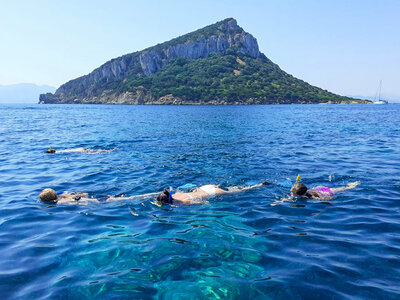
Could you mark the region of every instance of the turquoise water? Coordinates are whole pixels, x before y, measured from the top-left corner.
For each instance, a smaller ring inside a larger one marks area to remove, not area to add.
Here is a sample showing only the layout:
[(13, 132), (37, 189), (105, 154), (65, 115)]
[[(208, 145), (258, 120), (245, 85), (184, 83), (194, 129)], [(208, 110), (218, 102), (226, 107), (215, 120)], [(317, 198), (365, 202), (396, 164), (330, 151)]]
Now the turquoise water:
[[(400, 127), (400, 105), (373, 106), (369, 105), (215, 106), (210, 107), (170, 106), (0, 105), (0, 299), (27, 299), (66, 298), (72, 299), (131, 298), (191, 299), (199, 298), (304, 299), (315, 298), (342, 299), (376, 298), (395, 299), (400, 298)], [(289, 193), (288, 187), (272, 185), (238, 194), (215, 198), (205, 205), (156, 207), (148, 200), (135, 199), (121, 202), (80, 205), (46, 205), (38, 201), (38, 195), (43, 188), (51, 187), (58, 191), (87, 192), (96, 197), (121, 194), (132, 195), (151, 192), (188, 183), (202, 184), (243, 185), (253, 182), (294, 180), (300, 172), (304, 183), (310, 186), (319, 185), (341, 186), (351, 181), (362, 180), (361, 186), (339, 195), (330, 202), (307, 200), (269, 205)], [(72, 153), (49, 155), (43, 153), (50, 145), (57, 149), (82, 147), (96, 149), (119, 148), (114, 152), (96, 154)]]

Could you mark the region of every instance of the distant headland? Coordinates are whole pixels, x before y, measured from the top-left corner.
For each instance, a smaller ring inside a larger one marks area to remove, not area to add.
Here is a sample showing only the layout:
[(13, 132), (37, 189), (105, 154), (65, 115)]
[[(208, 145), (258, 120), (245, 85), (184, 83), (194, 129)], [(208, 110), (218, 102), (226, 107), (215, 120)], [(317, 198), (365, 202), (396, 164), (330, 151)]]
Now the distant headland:
[(48, 104), (163, 104), (266, 104), (348, 103), (370, 103), (370, 101), (341, 96), (311, 85), (285, 72), (260, 52), (256, 38), (242, 29), (232, 17), (193, 32), (143, 50), (112, 59), (90, 73), (61, 85), (54, 93), (40, 94), (39, 103)]
[(47, 92), (55, 92), (56, 88), (46, 85), (39, 85), (31, 83), (17, 83), (19, 84), (4, 85), (0, 85), (0, 103), (37, 103), (37, 100), (40, 94)]

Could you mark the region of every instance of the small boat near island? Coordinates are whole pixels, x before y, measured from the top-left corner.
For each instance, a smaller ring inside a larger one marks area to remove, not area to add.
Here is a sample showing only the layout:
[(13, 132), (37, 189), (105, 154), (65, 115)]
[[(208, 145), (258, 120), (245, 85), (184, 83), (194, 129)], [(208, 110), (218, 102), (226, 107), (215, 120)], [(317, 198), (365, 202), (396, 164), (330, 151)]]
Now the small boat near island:
[[(382, 80), (380, 80), (379, 88), (378, 89), (375, 95), (375, 97), (373, 103), (374, 104), (382, 105), (383, 104), (388, 104), (388, 101), (384, 100), (381, 99)], [(379, 98), (378, 99), (378, 100), (375, 99)]]

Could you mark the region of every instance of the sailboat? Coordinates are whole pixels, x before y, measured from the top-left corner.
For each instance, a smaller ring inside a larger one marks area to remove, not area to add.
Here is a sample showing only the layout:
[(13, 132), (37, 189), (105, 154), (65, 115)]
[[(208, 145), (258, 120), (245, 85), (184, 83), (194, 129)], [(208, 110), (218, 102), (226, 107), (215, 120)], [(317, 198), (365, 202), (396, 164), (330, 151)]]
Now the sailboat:
[[(376, 94), (375, 95), (374, 101), (373, 104), (388, 104), (388, 101), (384, 100), (381, 99), (381, 92), (382, 84), (382, 80), (380, 80), (379, 88), (378, 89)], [(378, 100), (376, 101), (377, 96), (378, 96)]]

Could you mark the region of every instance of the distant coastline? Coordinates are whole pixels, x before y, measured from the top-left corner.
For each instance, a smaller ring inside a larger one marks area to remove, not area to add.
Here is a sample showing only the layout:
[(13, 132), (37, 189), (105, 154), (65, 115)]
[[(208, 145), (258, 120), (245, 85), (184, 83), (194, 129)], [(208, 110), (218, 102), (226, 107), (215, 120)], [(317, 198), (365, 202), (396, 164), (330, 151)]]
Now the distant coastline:
[[(369, 105), (374, 103), (371, 101), (359, 101), (356, 99), (353, 101), (333, 102), (321, 103), (313, 103), (309, 102), (299, 103), (240, 103), (228, 102), (230, 103), (206, 102), (193, 102), (171, 103), (159, 103), (155, 102), (143, 103), (111, 103), (113, 102), (101, 103), (78, 102), (72, 103), (65, 102), (55, 103), (48, 103), (41, 101), (37, 104), (41, 105), (45, 104), (60, 105), (72, 105), (70, 104), (77, 105), (128, 105), (151, 106), (166, 106), (170, 105), (177, 106), (242, 106), (273, 105), (348, 105), (355, 104), (359, 105), (361, 104), (365, 104)], [(388, 104), (400, 104), (400, 103), (390, 103)]]
[(18, 84), (4, 85), (0, 85), (0, 103), (37, 103), (37, 100), (40, 94), (46, 92), (55, 92), (57, 88), (47, 85), (38, 85), (31, 83), (20, 83)]

